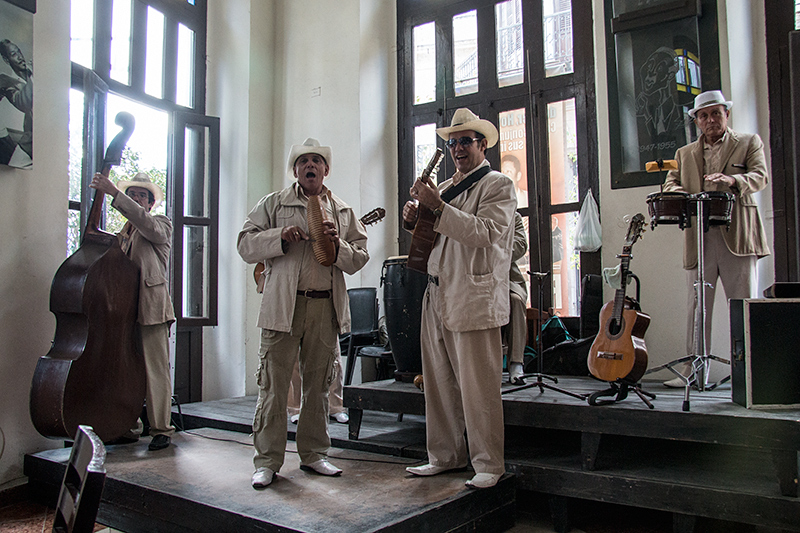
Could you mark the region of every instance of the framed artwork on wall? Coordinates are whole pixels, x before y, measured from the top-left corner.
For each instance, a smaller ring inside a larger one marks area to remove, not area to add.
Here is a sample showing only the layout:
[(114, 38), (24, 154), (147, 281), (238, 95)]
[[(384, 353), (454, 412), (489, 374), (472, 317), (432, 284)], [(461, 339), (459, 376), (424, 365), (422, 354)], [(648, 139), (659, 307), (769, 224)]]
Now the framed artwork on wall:
[[(18, 168), (31, 168), (33, 163), (33, 14), (35, 10), (35, 2), (16, 1), (0, 1), (0, 90), (0, 164)], [(27, 4), (23, 8), (19, 4)]]

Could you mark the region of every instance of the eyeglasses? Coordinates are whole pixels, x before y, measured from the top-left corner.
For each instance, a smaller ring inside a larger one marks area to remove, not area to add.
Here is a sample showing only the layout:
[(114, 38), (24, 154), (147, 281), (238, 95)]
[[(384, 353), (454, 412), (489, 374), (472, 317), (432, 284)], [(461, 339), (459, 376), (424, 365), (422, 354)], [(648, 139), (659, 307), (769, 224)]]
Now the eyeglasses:
[(463, 146), (467, 146), (471, 145), (475, 141), (481, 140), (478, 138), (472, 138), (465, 136), (457, 139), (453, 138), (450, 139), (445, 142), (445, 146), (451, 149), (456, 147), (456, 144), (459, 144)]

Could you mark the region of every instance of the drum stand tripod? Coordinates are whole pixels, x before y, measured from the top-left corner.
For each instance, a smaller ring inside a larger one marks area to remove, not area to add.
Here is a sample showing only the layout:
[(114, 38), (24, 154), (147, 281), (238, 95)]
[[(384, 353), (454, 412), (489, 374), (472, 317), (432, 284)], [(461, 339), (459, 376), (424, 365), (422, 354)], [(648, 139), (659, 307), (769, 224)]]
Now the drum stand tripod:
[(554, 383), (559, 383), (556, 377), (547, 375), (543, 373), (543, 358), (542, 354), (543, 350), (542, 327), (542, 308), (544, 304), (544, 281), (551, 274), (548, 272), (533, 272), (527, 271), (531, 279), (536, 278), (538, 289), (538, 310), (536, 353), (537, 359), (537, 372), (532, 374), (525, 374), (524, 377), (535, 377), (536, 381), (505, 390), (503, 394), (534, 387), (539, 387), (541, 393), (548, 389), (568, 395), (581, 400), (585, 400), (587, 395), (572, 392), (562, 389), (544, 381), (544, 379), (550, 380)]
[[(729, 375), (719, 381), (710, 385), (708, 383), (708, 372), (710, 359), (729, 365), (731, 361), (714, 355), (708, 354), (705, 331), (706, 310), (705, 293), (705, 287), (712, 285), (705, 282), (704, 267), (704, 237), (709, 228), (706, 199), (697, 198), (689, 201), (697, 201), (697, 234), (698, 278), (694, 285), (697, 298), (697, 303), (694, 315), (695, 349), (699, 349), (697, 353), (683, 357), (647, 371), (646, 374), (664, 369), (668, 369), (684, 382), (685, 393), (682, 407), (683, 411), (690, 411), (690, 389), (694, 383), (699, 391), (711, 390), (731, 379)], [(691, 371), (689, 376), (684, 376), (672, 367), (683, 363), (691, 363)]]

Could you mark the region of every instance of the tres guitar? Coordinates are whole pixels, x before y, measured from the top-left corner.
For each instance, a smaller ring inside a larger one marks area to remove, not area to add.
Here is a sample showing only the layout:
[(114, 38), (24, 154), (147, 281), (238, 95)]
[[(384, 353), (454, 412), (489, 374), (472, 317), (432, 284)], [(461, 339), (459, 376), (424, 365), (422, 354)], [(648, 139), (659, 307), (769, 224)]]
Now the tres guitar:
[[(386, 213), (384, 208), (380, 207), (377, 207), (359, 219), (365, 226), (375, 224), (384, 218)], [(254, 273), (253, 273), (258, 293), (262, 294), (265, 280), (263, 273), (265, 269), (265, 262), (260, 262), (255, 265)]]
[[(437, 235), (433, 228), (436, 221), (436, 217), (432, 210), (420, 204), (418, 206), (418, 217), (413, 233), (407, 260), (407, 268), (426, 274), (428, 259), (435, 243)], [(419, 179), (424, 182), (427, 182), (431, 175), (436, 172), (439, 165), (444, 154), (438, 147)]]
[(647, 366), (647, 352), (643, 337), (650, 322), (649, 316), (627, 306), (625, 294), (632, 247), (643, 231), (644, 217), (640, 212), (634, 216), (630, 223), (621, 255), (621, 288), (617, 290), (613, 302), (607, 302), (601, 310), (599, 319), (601, 328), (591, 347), (587, 362), (591, 374), (601, 380), (613, 382), (621, 379), (636, 384), (644, 374)]

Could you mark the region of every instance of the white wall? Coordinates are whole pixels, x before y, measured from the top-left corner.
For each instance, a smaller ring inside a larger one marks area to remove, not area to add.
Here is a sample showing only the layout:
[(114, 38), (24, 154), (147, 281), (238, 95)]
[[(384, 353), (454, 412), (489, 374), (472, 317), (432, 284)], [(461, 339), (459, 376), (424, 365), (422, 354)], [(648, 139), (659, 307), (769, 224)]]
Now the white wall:
[[(652, 317), (645, 337), (650, 369), (686, 355), (686, 312), (689, 293), (682, 264), (683, 234), (676, 226), (662, 224), (651, 231), (649, 225), (641, 240), (634, 245), (631, 269), (641, 280), (641, 302), (643, 310)], [(722, 89), (734, 103), (730, 124), (732, 128), (742, 131), (759, 133), (768, 147), (769, 141), (766, 60), (763, 4), (738, 0), (719, 0), (719, 13)], [(646, 201), (647, 195), (659, 190), (658, 186), (611, 190), (610, 183), (608, 128), (608, 97), (603, 10), (603, 2), (596, 0), (594, 17), (600, 166), (601, 214), (603, 233), (603, 267), (617, 266), (628, 223), (625, 218), (641, 211), (649, 222)], [(715, 300), (710, 353), (729, 359), (729, 332), (727, 303), (720, 289)], [(772, 236), (771, 190), (759, 194), (760, 207), (770, 242)], [(773, 282), (773, 262), (768, 258), (759, 261), (759, 282), (758, 295)], [(711, 378), (717, 380), (728, 372), (727, 366), (714, 362), (711, 368)], [(666, 371), (662, 371), (647, 378), (668, 378), (673, 375)], [(606, 287), (605, 300), (613, 298), (613, 291)], [(629, 294), (633, 295), (634, 283)]]
[(69, 41), (69, 1), (38, 2), (38, 10), (34, 17), (33, 56), (34, 72), (34, 164), (32, 170), (18, 170), (0, 165), (0, 316), (0, 471), (0, 490), (22, 480), (23, 454), (60, 446), (62, 442), (45, 439), (36, 432), (30, 420), (28, 401), (31, 381), (38, 358), (48, 353), (57, 322), (49, 310), (50, 286), (56, 270), (66, 257), (66, 236), (68, 177), (68, 92), (70, 84)]

